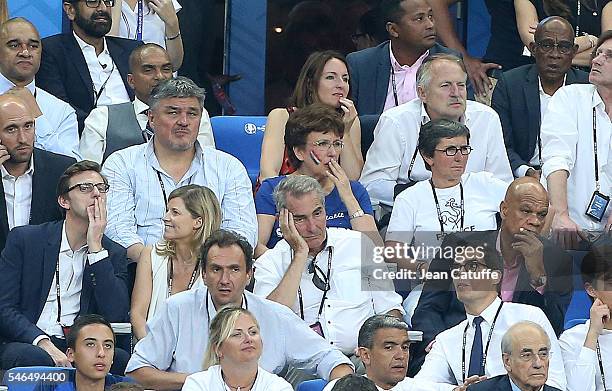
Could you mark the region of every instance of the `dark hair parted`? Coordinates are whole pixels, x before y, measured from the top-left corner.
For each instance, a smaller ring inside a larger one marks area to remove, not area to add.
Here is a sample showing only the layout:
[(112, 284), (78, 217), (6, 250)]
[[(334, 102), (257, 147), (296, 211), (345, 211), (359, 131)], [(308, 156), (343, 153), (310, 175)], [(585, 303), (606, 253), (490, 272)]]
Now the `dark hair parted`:
[(107, 179), (101, 174), (101, 166), (96, 162), (88, 160), (84, 160), (79, 162), (75, 163), (68, 167), (60, 177), (57, 185), (56, 194), (58, 197), (67, 193), (70, 186), (70, 179), (74, 176), (80, 173), (88, 171), (92, 171), (97, 172), (101, 176), (104, 183), (108, 183)]
[[(469, 143), (470, 135), (469, 129), (463, 124), (459, 122), (445, 119), (437, 119), (422, 125), (420, 129), (418, 141), (418, 147), (421, 155), (428, 157), (432, 157), (436, 148), (442, 139), (465, 136), (467, 138), (467, 142)], [(425, 165), (428, 170), (432, 169), (425, 161)]]
[(365, 321), (359, 330), (358, 339), (358, 347), (362, 347), (372, 349), (375, 333), (380, 329), (398, 329), (405, 330), (407, 333), (410, 329), (409, 327), (403, 320), (391, 315), (381, 314), (372, 316)]
[(202, 246), (201, 257), (202, 273), (205, 273), (208, 260), (208, 254), (211, 248), (216, 245), (221, 248), (227, 248), (236, 245), (241, 249), (245, 259), (246, 269), (248, 273), (252, 268), (253, 262), (253, 251), (252, 247), (244, 237), (232, 231), (223, 229), (219, 229), (210, 234)]
[(313, 103), (319, 102), (319, 98), (317, 92), (317, 86), (323, 72), (324, 67), (328, 61), (335, 58), (343, 62), (348, 69), (348, 65), (344, 56), (338, 52), (331, 50), (313, 52), (307, 59), (302, 67), (299, 75), (292, 95), (289, 100), (289, 106), (302, 108)]
[(100, 315), (96, 314), (87, 314), (85, 315), (81, 315), (76, 318), (66, 338), (67, 347), (75, 349), (78, 336), (80, 330), (86, 326), (98, 324), (106, 326), (109, 328), (113, 336), (113, 342), (117, 341), (116, 340), (115, 334), (110, 323), (105, 318)]
[(302, 162), (297, 157), (293, 149), (305, 145), (308, 135), (313, 132), (332, 132), (339, 137), (342, 138), (344, 134), (344, 125), (341, 114), (331, 107), (321, 103), (315, 103), (299, 109), (290, 114), (285, 127), (284, 141), (288, 152), (288, 156), (293, 167), (299, 168)]

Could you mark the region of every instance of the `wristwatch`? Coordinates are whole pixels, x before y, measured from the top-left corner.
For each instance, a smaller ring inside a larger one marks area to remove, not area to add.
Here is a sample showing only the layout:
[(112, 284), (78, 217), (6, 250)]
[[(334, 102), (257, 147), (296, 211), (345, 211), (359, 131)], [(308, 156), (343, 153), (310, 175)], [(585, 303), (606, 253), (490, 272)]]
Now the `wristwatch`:
[(350, 221), (351, 220), (356, 218), (361, 217), (365, 215), (364, 211), (361, 208), (354, 213), (349, 216)]
[(547, 280), (547, 276), (545, 275), (538, 276), (540, 277), (530, 279), (530, 285), (535, 288), (539, 288), (545, 285), (546, 285)]

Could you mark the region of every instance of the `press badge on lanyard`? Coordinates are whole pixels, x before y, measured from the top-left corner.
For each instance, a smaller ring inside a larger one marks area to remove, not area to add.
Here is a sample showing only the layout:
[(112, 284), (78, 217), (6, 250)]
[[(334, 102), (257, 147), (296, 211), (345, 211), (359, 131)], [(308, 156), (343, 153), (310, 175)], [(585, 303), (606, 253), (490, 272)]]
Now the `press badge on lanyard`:
[(596, 188), (586, 209), (585, 214), (598, 222), (601, 222), (610, 201), (610, 197), (600, 192), (598, 165), (597, 140), (596, 129), (596, 110), (593, 106), (593, 138), (594, 160), (595, 178)]

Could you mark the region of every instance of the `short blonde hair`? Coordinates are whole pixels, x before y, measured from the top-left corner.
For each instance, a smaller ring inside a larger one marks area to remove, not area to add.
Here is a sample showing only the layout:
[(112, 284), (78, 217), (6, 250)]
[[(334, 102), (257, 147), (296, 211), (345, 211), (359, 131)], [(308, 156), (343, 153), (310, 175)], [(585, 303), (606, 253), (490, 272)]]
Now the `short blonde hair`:
[(203, 370), (207, 370), (209, 367), (220, 364), (218, 352), (221, 346), (230, 336), (235, 326), (236, 321), (241, 314), (245, 314), (252, 318), (258, 329), (259, 329), (259, 325), (254, 315), (248, 310), (233, 304), (229, 304), (221, 308), (211, 322), (210, 326), (208, 342), (203, 364)]

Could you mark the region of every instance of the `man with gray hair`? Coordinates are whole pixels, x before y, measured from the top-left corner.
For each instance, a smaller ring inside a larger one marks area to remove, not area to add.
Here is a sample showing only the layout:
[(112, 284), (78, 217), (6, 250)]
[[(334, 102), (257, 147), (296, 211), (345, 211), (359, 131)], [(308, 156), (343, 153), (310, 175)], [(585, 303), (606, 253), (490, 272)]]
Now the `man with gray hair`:
[(466, 172), (488, 171), (498, 178), (508, 183), (512, 182), (513, 177), (504, 145), (502, 129), (499, 117), (495, 111), (483, 104), (466, 100), (467, 94), (466, 90), (467, 74), (462, 60), (450, 54), (437, 54), (424, 60), (417, 73), (417, 92), (418, 98), (385, 111), (381, 116), (374, 132), (374, 141), (367, 153), (365, 163), (360, 180), (370, 195), (373, 203), (378, 203), (382, 206), (392, 207), (394, 200), (394, 189), (396, 185), (407, 187), (410, 183), (430, 179), (431, 173), (426, 169), (417, 147), (420, 126), (432, 120), (445, 119), (461, 122), (467, 126), (472, 133), (471, 145), (473, 149), (466, 167)]
[(499, 391), (559, 391), (559, 389), (545, 384), (547, 380), (551, 348), (550, 340), (545, 330), (539, 324), (529, 321), (521, 321), (509, 328), (502, 338), (501, 345), (503, 361), (507, 374), (494, 377), (481, 382), (468, 388), (469, 391), (486, 391), (490, 390)]
[(166, 211), (167, 196), (176, 188), (189, 184), (195, 184), (208, 187), (215, 193), (221, 206), (223, 217), (221, 226), (245, 236), (252, 246), (256, 243), (257, 224), (250, 180), (243, 165), (235, 157), (210, 147), (203, 147), (197, 140), (204, 99), (204, 91), (188, 78), (178, 77), (160, 83), (152, 91), (149, 104), (148, 120), (155, 134), (147, 143), (133, 146), (118, 151), (109, 156), (104, 165), (103, 172), (114, 190), (109, 194), (108, 203), (109, 223), (107, 227), (107, 235), (128, 249), (128, 258), (137, 261), (144, 247), (156, 243), (163, 234), (162, 218)]
[[(315, 178), (302, 175), (293, 175), (286, 178), (278, 184), (274, 192), (274, 197), (279, 213), (280, 226), (284, 238), (259, 258), (255, 265), (255, 294), (289, 307), (315, 331), (321, 335), (331, 344), (347, 355), (354, 355), (357, 339), (357, 329), (366, 319), (375, 314), (390, 313), (399, 317), (403, 312), (400, 296), (394, 291), (392, 280), (378, 279), (368, 268), (373, 257), (374, 244), (366, 235), (360, 232), (341, 228), (326, 228), (325, 200), (322, 188)], [(386, 270), (384, 263), (378, 268)]]
[[(378, 389), (400, 391), (461, 391), (466, 389), (467, 385), (471, 384), (479, 379), (479, 377), (470, 378), (465, 385), (459, 387), (445, 384), (436, 384), (425, 381), (417, 382), (406, 376), (406, 372), (409, 359), (409, 345), (422, 337), (422, 332), (410, 330), (409, 326), (403, 321), (393, 316), (387, 315), (374, 315), (365, 321), (359, 331), (357, 353), (365, 365), (366, 376), (375, 383)], [(326, 386), (323, 391), (333, 390), (335, 385), (340, 380), (332, 380)]]

